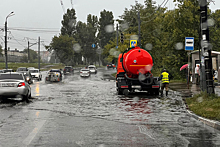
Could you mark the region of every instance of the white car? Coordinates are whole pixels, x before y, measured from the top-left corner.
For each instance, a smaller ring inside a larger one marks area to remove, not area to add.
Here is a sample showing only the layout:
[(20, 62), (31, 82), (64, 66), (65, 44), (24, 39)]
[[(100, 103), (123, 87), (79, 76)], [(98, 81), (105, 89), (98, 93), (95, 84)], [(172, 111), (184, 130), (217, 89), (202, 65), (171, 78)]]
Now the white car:
[(89, 69), (91, 73), (95, 73), (96, 75), (97, 71), (96, 66), (94, 65), (89, 65), (88, 68)]
[(89, 77), (90, 75), (90, 70), (88, 69), (81, 69), (80, 72), (80, 76), (83, 77)]
[(23, 101), (27, 101), (28, 102), (31, 97), (31, 88), (27, 81), (26, 80), (23, 74), (23, 73), (12, 72), (10, 73), (1, 73), (0, 76), (0, 98), (16, 98), (21, 97)]
[(38, 70), (40, 69), (31, 69), (29, 70), (33, 79), (34, 78), (36, 78), (39, 82), (42, 78), (42, 75), (40, 71)]

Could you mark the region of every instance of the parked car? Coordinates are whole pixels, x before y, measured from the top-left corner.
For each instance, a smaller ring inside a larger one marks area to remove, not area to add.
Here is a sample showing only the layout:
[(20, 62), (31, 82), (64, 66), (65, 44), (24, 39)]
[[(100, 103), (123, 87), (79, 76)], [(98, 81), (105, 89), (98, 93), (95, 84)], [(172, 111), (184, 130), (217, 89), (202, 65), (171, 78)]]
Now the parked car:
[(0, 70), (0, 73), (4, 73), (4, 71), (2, 70)]
[(81, 69), (80, 72), (80, 76), (83, 77), (89, 77), (90, 75), (90, 70), (85, 68), (86, 69)]
[(23, 73), (23, 74), (26, 79), (26, 80), (29, 84), (33, 84), (33, 79), (31, 75), (30, 71), (19, 71), (19, 73)]
[(62, 73), (60, 69), (51, 69), (48, 73), (46, 77), (45, 78), (45, 82), (49, 81), (52, 82), (58, 82), (62, 81)]
[(39, 69), (31, 69), (29, 70), (33, 79), (37, 79), (38, 81), (42, 80), (42, 75)]
[(108, 64), (107, 65), (107, 69), (112, 68), (114, 69), (116, 66), (114, 64), (110, 63)]
[(28, 71), (28, 68), (24, 67), (19, 67), (16, 71), (16, 72), (23, 71)]
[(3, 71), (2, 69), (3, 73), (12, 72), (14, 72), (13, 69), (3, 69)]
[(28, 99), (31, 98), (31, 90), (30, 86), (27, 82), (23, 74), (22, 73), (12, 72), (10, 73), (0, 73), (0, 97), (3, 98), (17, 98), (21, 97), (23, 101), (25, 101), (24, 100), (28, 102)]
[(63, 71), (64, 73), (64, 75), (69, 74), (73, 74), (74, 72), (74, 70), (72, 66), (65, 66)]
[(96, 66), (94, 65), (89, 65), (88, 68), (89, 69), (91, 73), (95, 73), (96, 75), (97, 71)]

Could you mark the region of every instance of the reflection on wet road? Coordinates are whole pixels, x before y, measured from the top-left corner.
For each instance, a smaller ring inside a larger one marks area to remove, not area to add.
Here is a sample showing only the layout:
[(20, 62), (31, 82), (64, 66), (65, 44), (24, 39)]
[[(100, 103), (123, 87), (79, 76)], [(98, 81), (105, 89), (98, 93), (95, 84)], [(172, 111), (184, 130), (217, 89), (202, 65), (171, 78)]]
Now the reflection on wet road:
[(163, 147), (178, 146), (208, 147), (215, 146), (220, 146), (220, 136), (219, 131), (204, 125), (190, 116), (186, 111), (185, 106), (179, 93), (175, 91), (170, 91), (170, 96), (161, 98), (149, 95), (143, 92), (132, 94), (128, 97), (116, 95), (115, 81), (110, 80), (106, 80), (110, 73), (114, 73), (114, 70), (99, 69), (97, 74), (93, 74), (88, 78), (80, 78), (78, 71), (73, 75), (69, 75), (64, 78), (62, 82), (58, 83), (51, 83), (47, 84), (43, 81), (36, 81), (32, 86), (32, 102), (28, 104), (18, 101), (8, 101), (0, 103), (0, 146), (91, 146), (97, 147), (114, 146), (159, 146)]

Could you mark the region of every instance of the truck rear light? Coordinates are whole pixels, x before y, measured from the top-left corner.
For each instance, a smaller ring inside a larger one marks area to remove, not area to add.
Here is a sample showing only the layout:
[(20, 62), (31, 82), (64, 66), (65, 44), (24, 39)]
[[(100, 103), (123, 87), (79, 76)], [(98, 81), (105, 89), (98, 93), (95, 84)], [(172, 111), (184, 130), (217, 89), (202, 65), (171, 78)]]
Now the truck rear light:
[(26, 83), (22, 82), (18, 84), (18, 87), (22, 87), (26, 85), (24, 84)]
[(121, 86), (121, 88), (128, 88), (128, 86), (126, 84), (125, 86)]
[(152, 88), (159, 88), (161, 86), (157, 85), (152, 85)]

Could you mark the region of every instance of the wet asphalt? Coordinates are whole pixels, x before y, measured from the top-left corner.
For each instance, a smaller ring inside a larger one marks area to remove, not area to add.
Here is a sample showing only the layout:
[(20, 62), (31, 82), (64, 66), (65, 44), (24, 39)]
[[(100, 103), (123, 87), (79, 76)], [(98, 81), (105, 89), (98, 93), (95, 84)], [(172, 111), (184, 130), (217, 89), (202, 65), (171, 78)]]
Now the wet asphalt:
[[(143, 92), (133, 93), (128, 96), (118, 96), (116, 93), (115, 82), (110, 75), (116, 71), (112, 69), (106, 69), (100, 68), (97, 73), (88, 78), (80, 78), (78, 70), (72, 75), (65, 76), (62, 82), (56, 83), (45, 83), (44, 77), (42, 81), (36, 81), (31, 85), (32, 89), (32, 98), (29, 103), (23, 102), (19, 100), (7, 100), (0, 103), (0, 147), (21, 147), (28, 146), (33, 147), (37, 146), (46, 147), (54, 146), (71, 147), (119, 147), (123, 146), (148, 147), (207, 147), (220, 146), (220, 131), (205, 125), (188, 114), (186, 107), (182, 99), (183, 93), (179, 88), (170, 91), (168, 97), (153, 96)], [(45, 77), (46, 73), (45, 71), (42, 76)]]

